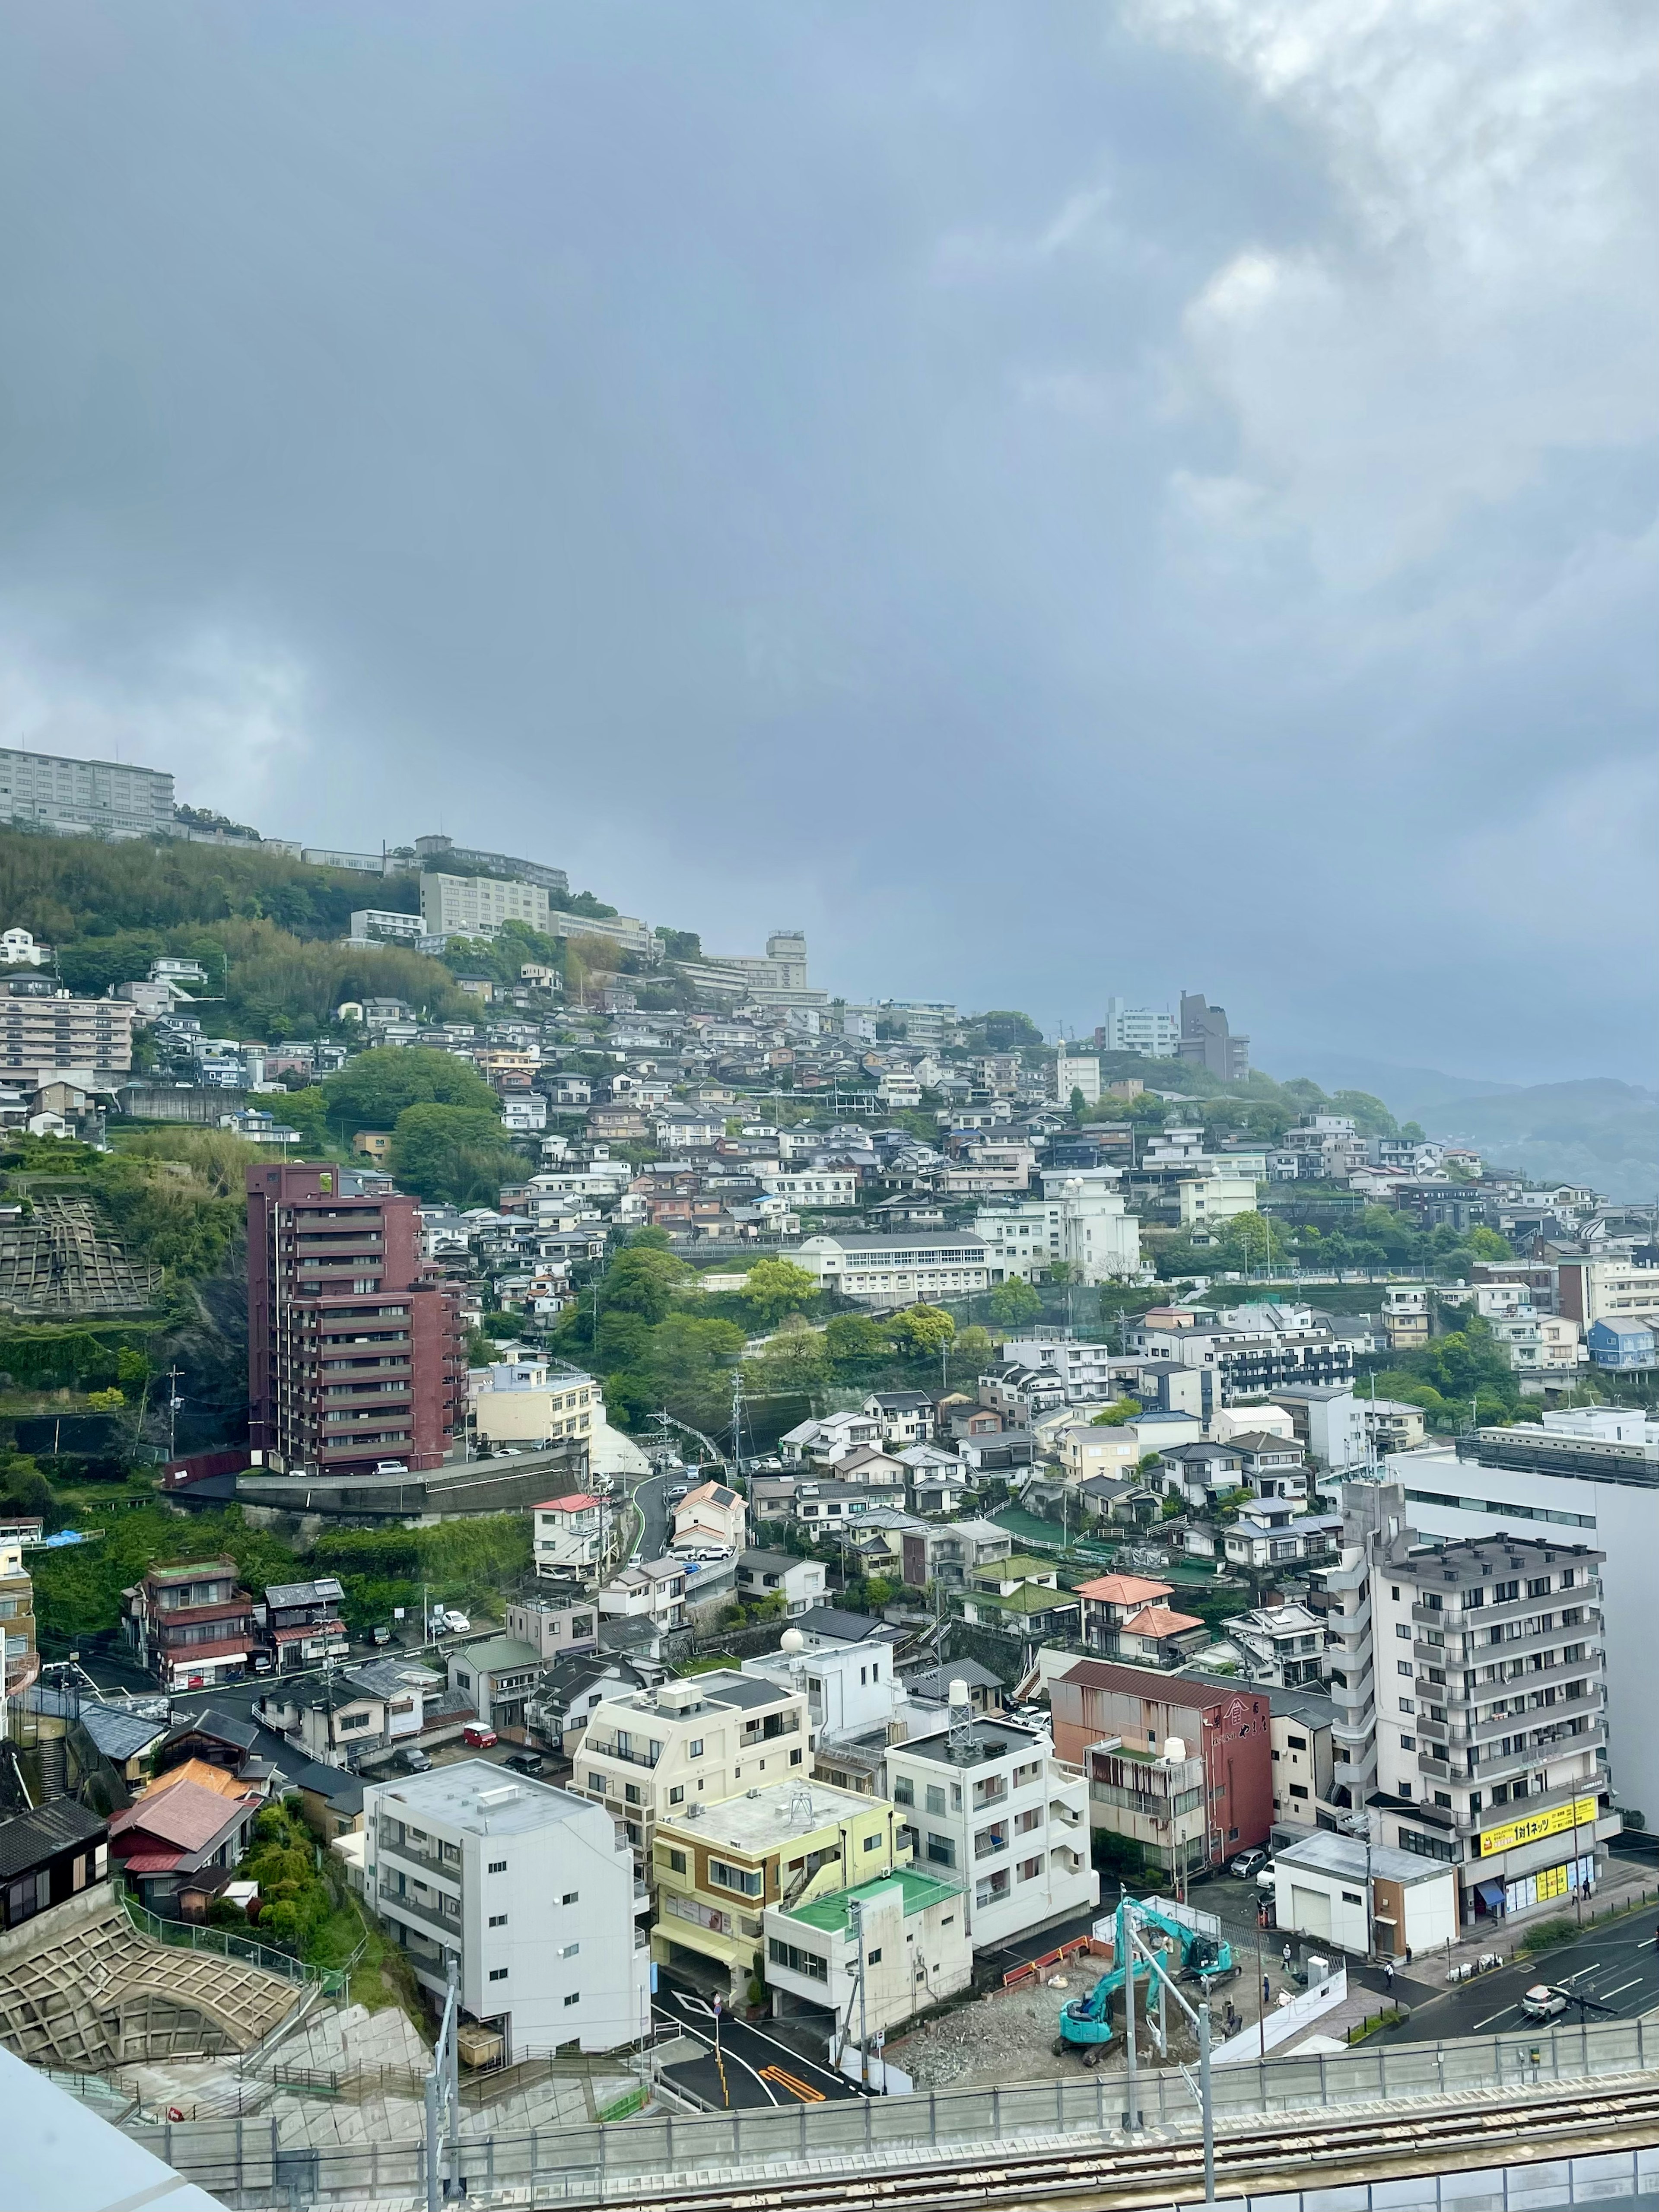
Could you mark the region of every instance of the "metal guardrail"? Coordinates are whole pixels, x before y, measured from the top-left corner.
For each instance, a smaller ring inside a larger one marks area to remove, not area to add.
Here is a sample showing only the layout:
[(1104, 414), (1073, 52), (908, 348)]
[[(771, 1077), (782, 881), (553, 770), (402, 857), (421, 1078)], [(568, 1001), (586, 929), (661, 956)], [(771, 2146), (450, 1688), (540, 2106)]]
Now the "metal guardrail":
[[(1121, 2119), (1122, 2077), (1079, 2073), (1049, 2082), (721, 2112), (658, 2112), (620, 2122), (464, 2137), (463, 2166), (474, 2201), (510, 2191), (538, 2205), (633, 2195), (648, 2177), (684, 2183), (799, 2172), (804, 2162), (890, 2165), (976, 2146), (1032, 2142), (1093, 2143), (1115, 2136)], [(1659, 2027), (1639, 2021), (1430, 2045), (1368, 2046), (1347, 2053), (1238, 2063), (1215, 2072), (1214, 2112), (1222, 2128), (1267, 2114), (1308, 2112), (1659, 2070)], [(175, 2124), (128, 2130), (184, 2176), (226, 2202), (249, 2208), (282, 2203), (295, 2157), (304, 2161), (305, 2203), (314, 2205), (416, 2197), (425, 2188), (422, 2147), (388, 2142), (347, 2151), (281, 2143), (273, 2123), (248, 2119)], [(1145, 2126), (1193, 2134), (1197, 2118), (1184, 2075), (1175, 2069), (1139, 2073), (1137, 2100)]]
[(342, 1997), (349, 1986), (350, 1973), (367, 1949), (367, 1935), (342, 1967), (329, 1968), (314, 1966), (229, 1930), (203, 1924), (163, 1919), (124, 1893), (120, 1900), (136, 1932), (161, 1945), (218, 1955), (230, 1960), (249, 1965), (302, 1986), (315, 1986), (330, 1997)]

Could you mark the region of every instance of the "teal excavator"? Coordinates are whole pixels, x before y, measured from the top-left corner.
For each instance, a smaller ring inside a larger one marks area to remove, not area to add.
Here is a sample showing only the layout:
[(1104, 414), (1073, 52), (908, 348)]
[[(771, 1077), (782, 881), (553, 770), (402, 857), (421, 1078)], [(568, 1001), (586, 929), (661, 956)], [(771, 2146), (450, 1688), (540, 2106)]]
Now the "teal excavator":
[[(1198, 1932), (1150, 1901), (1135, 1900), (1124, 1897), (1117, 1910), (1116, 1959), (1119, 1962), (1100, 1978), (1088, 1995), (1066, 2003), (1059, 2017), (1060, 2033), (1053, 2049), (1057, 2056), (1072, 2048), (1081, 2051), (1085, 2066), (1097, 2065), (1112, 2038), (1109, 2006), (1126, 1979), (1123, 1960), (1129, 1950), (1124, 1917), (1132, 1912), (1139, 1930), (1157, 1929), (1173, 1942), (1180, 1952), (1176, 1978), (1198, 1981), (1206, 1996), (1217, 1986), (1241, 1972), (1228, 1941)], [(1138, 1982), (1145, 1984), (1152, 1971), (1144, 1959), (1135, 1958), (1133, 1968)]]

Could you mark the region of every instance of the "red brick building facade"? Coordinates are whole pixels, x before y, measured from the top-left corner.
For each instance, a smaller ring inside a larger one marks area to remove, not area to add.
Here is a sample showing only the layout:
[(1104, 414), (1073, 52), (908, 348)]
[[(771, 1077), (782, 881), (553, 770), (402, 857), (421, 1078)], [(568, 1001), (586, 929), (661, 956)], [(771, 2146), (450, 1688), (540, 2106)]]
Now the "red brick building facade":
[(322, 1474), (372, 1473), (379, 1462), (398, 1462), (416, 1473), (441, 1465), (465, 1402), (465, 1347), (455, 1290), (421, 1256), (417, 1202), (391, 1189), (383, 1176), (326, 1164), (284, 1163), (247, 1170), (248, 1212), (250, 1443), (277, 1473), (308, 1469)]

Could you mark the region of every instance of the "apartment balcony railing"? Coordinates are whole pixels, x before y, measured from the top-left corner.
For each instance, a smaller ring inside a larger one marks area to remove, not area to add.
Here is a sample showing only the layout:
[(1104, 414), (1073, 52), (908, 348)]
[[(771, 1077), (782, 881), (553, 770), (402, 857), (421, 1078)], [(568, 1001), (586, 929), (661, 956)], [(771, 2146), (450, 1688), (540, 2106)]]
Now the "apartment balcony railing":
[(653, 1768), (659, 1762), (661, 1753), (623, 1747), (616, 1743), (595, 1741), (591, 1736), (584, 1740), (583, 1753), (586, 1757), (598, 1756), (614, 1759), (647, 1769)]
[(380, 1825), (379, 1843), (381, 1850), (393, 1853), (402, 1861), (433, 1869), (459, 1885), (461, 1876), (461, 1862), (459, 1848), (455, 1848), (453, 1856), (447, 1856), (443, 1845), (435, 1840), (427, 1845), (398, 1838), (396, 1824), (383, 1818)]
[(415, 1915), (418, 1919), (450, 1935), (459, 1934), (460, 1927), (460, 1907), (459, 1899), (452, 1899), (433, 1890), (422, 1897), (398, 1888), (383, 1875), (378, 1890), (382, 1903)]

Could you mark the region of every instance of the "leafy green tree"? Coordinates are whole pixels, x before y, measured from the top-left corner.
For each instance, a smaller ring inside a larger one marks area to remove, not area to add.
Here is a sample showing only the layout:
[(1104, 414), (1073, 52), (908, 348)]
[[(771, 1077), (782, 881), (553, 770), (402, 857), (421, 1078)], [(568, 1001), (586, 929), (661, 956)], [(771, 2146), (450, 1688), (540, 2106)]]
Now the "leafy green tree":
[(388, 1164), (398, 1184), (422, 1199), (463, 1206), (495, 1206), (503, 1181), (523, 1179), (526, 1162), (514, 1149), (495, 1113), (485, 1109), (438, 1103), (420, 1103), (405, 1108), (395, 1123)]
[(877, 1364), (889, 1358), (892, 1349), (891, 1340), (881, 1326), (863, 1314), (841, 1314), (830, 1320), (823, 1334), (829, 1357), (838, 1369)]
[(1068, 1112), (1073, 1127), (1082, 1124), (1087, 1102), (1080, 1087), (1074, 1085), (1071, 1091), (1068, 1103)]
[(953, 1357), (964, 1366), (975, 1373), (990, 1365), (994, 1348), (989, 1332), (975, 1323), (958, 1330), (953, 1350)]
[(901, 1349), (915, 1356), (936, 1359), (953, 1344), (956, 1334), (955, 1322), (947, 1311), (921, 1302), (902, 1310), (891, 1322), (892, 1333)]
[(1353, 1119), (1359, 1135), (1394, 1136), (1398, 1130), (1395, 1118), (1382, 1100), (1371, 1094), (1358, 1090), (1341, 1090), (1333, 1095), (1329, 1103), (1332, 1112)]
[(1091, 1425), (1115, 1427), (1121, 1425), (1132, 1419), (1143, 1410), (1141, 1403), (1132, 1397), (1125, 1396), (1115, 1401), (1093, 1417)]
[(279, 1103), (272, 1101), (274, 1118), (300, 1133), (305, 1152), (313, 1157), (326, 1153), (329, 1138), (326, 1119), (326, 1098), (321, 1087), (313, 1086), (291, 1091)]
[(636, 1314), (654, 1326), (666, 1316), (677, 1294), (693, 1285), (696, 1273), (690, 1263), (670, 1252), (653, 1246), (634, 1243), (617, 1255), (601, 1282), (599, 1300), (601, 1311), (617, 1310)]
[(449, 1052), (412, 1048), (374, 1048), (356, 1056), (322, 1085), (329, 1122), (349, 1135), (364, 1128), (392, 1129), (404, 1111), (416, 1105), (434, 1104), (472, 1109), (494, 1115), (499, 1123), (499, 1101), (489, 1085), (470, 1066)]
[(761, 1327), (775, 1327), (783, 1316), (811, 1304), (818, 1295), (819, 1287), (816, 1276), (789, 1260), (768, 1258), (758, 1261), (746, 1275), (741, 1295), (751, 1307)]
[(755, 1395), (811, 1394), (829, 1385), (834, 1373), (823, 1336), (814, 1330), (786, 1331), (770, 1340), (763, 1352), (744, 1362), (745, 1388)]
[(1514, 1249), (1500, 1232), (1484, 1226), (1474, 1226), (1467, 1232), (1463, 1242), (1474, 1259), (1500, 1261), (1514, 1259)]
[(1005, 1329), (1012, 1330), (1033, 1322), (1042, 1312), (1042, 1298), (1030, 1283), (1018, 1277), (1012, 1277), (994, 1286), (988, 1297), (992, 1317)]

